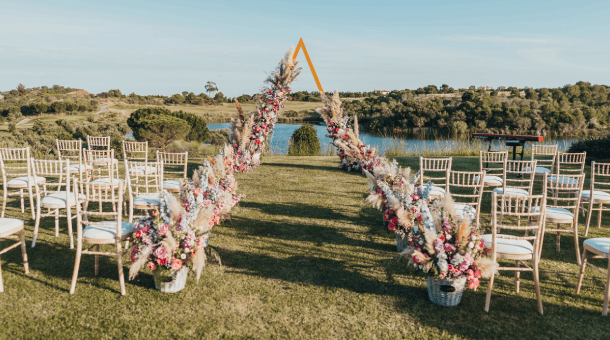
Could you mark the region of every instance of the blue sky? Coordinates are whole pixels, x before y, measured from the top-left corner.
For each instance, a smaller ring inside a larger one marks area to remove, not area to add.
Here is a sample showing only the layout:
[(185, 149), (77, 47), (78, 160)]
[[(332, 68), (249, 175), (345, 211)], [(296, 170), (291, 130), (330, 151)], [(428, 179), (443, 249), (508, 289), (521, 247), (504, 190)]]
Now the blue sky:
[[(472, 85), (554, 87), (583, 80), (596, 84), (610, 84), (610, 2), (564, 1), (430, 1), (214, 1), (66, 1), (40, 2), (25, 1), (3, 2), (0, 7), (0, 90), (9, 90), (22, 83), (28, 87), (55, 84), (80, 88), (96, 93), (117, 88), (126, 93), (170, 95), (184, 91), (203, 92), (205, 83), (211, 79), (228, 96), (257, 93), (267, 72), (271, 71), (289, 47), (294, 46), (302, 36), (325, 91), (370, 91), (376, 89), (414, 89), (431, 84), (439, 86), (444, 83), (457, 88)], [(316, 85), (301, 54), (302, 77), (294, 84), (294, 90), (316, 90)]]

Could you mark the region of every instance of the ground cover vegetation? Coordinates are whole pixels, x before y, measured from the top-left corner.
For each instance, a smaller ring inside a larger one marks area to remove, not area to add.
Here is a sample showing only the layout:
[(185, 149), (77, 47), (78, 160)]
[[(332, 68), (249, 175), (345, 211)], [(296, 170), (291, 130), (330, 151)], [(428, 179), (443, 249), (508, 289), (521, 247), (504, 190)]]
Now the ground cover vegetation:
[[(145, 272), (127, 283), (127, 295), (122, 297), (118, 290), (116, 259), (101, 256), (99, 275), (93, 275), (94, 257), (83, 257), (77, 291), (73, 297), (68, 293), (76, 251), (69, 249), (66, 220), (60, 218), (60, 237), (54, 237), (54, 218), (43, 219), (36, 248), (27, 248), (31, 274), (23, 274), (20, 251), (14, 250), (2, 255), (5, 292), (0, 295), (4, 325), (0, 330), (0, 337), (31, 339), (44, 337), (65, 339), (97, 337), (118, 338), (268, 338), (337, 339), (408, 338), (434, 339), (511, 338), (605, 338), (610, 326), (601, 313), (605, 277), (588, 267), (580, 295), (574, 294), (577, 271), (572, 238), (567, 235), (561, 237), (561, 254), (555, 251), (556, 234), (546, 233), (540, 272), (545, 313), (542, 317), (537, 312), (531, 272), (521, 274), (521, 294), (514, 293), (514, 275), (503, 271), (495, 279), (490, 313), (483, 312), (487, 280), (483, 279), (478, 291), (466, 291), (459, 307), (445, 308), (429, 303), (424, 276), (413, 275), (403, 260), (397, 261), (395, 234), (381, 223), (380, 213), (367, 205), (363, 200), (369, 193), (366, 177), (358, 173), (346, 173), (340, 170), (338, 157), (289, 157), (268, 155), (258, 170), (236, 175), (240, 193), (245, 195), (230, 221), (225, 221), (215, 228), (209, 243), (220, 255), (223, 265), (209, 264), (198, 282), (192, 274), (185, 290), (175, 294), (162, 294), (154, 290), (153, 276)], [(9, 200), (7, 216), (24, 219), (28, 246), (32, 236), (33, 222), (27, 214), (20, 214), (18, 200)], [(453, 168), (464, 171), (478, 169), (478, 158), (455, 158)], [(481, 220), (484, 229), (489, 231), (490, 196), (486, 194), (483, 201)], [(607, 235), (608, 215), (603, 220), (601, 229), (591, 228), (589, 238)], [(418, 158), (397, 158), (398, 164), (418, 169)], [(173, 322), (150, 322), (170, 310)], [(201, 163), (192, 161), (189, 165), (189, 176)], [(585, 219), (580, 217), (581, 243)], [(605, 260), (593, 260), (596, 265), (606, 267)], [(127, 254), (124, 259), (126, 273), (130, 262)], [(541, 189), (537, 184), (533, 192), (539, 193)], [(2, 239), (0, 247), (10, 244)]]

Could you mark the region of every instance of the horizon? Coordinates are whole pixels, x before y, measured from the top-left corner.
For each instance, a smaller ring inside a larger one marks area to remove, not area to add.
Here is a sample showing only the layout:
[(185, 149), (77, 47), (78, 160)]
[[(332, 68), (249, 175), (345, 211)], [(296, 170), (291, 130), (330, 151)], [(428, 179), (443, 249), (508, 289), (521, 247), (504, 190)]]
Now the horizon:
[[(167, 3), (134, 1), (129, 3), (110, 1), (100, 4), (61, 1), (51, 4), (32, 1), (5, 4), (5, 18), (0, 24), (5, 36), (0, 46), (0, 88), (11, 90), (22, 82), (27, 88), (57, 85), (83, 89), (93, 94), (119, 88), (124, 94), (157, 95), (169, 96), (184, 91), (202, 93), (207, 81), (213, 81), (227, 97), (258, 93), (268, 72), (273, 70), (286, 51), (302, 37), (325, 91), (370, 92), (374, 90), (415, 89), (429, 85), (447, 84), (456, 89), (471, 86), (553, 88), (584, 81), (594, 84), (608, 84), (610, 65), (606, 57), (610, 49), (606, 33), (610, 26), (604, 18), (610, 7), (608, 3), (575, 4), (565, 1), (555, 3), (537, 2), (486, 3), (477, 1), (461, 4), (442, 2), (431, 4), (341, 2), (330, 3), (314, 1), (307, 4), (269, 2), (265, 5), (236, 1), (217, 3), (181, 2)], [(298, 57), (303, 72), (293, 87), (294, 91), (318, 91), (304, 56), (301, 52)]]

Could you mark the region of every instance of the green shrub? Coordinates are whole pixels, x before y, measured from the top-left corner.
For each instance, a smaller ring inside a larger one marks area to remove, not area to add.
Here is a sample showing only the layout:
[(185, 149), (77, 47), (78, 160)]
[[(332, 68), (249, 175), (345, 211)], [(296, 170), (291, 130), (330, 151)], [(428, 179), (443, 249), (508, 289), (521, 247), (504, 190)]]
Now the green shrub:
[(166, 146), (175, 140), (183, 139), (190, 131), (190, 127), (187, 121), (172, 116), (162, 115), (152, 115), (147, 117), (148, 119), (142, 123), (138, 133), (138, 140), (147, 140), (151, 146), (155, 148), (159, 148), (165, 150)]
[(229, 129), (219, 129), (215, 130), (211, 130), (210, 132), (209, 141), (211, 145), (219, 146), (223, 146), (226, 144), (230, 144), (230, 139), (231, 133)]
[(17, 129), (17, 127), (15, 123), (10, 123), (9, 126), (8, 130), (10, 133), (14, 133)]
[(169, 116), (186, 121), (190, 126), (189, 131), (185, 137), (186, 141), (193, 141), (204, 142), (208, 140), (209, 136), (209, 130), (207, 127), (206, 121), (201, 117), (194, 114), (182, 111), (172, 112), (166, 108), (156, 107), (148, 107), (139, 109), (132, 113), (130, 117), (127, 121), (128, 126), (132, 129), (136, 140), (144, 140), (139, 136), (145, 123), (151, 119), (149, 116)]
[(587, 162), (594, 160), (610, 160), (610, 136), (599, 138), (588, 138), (582, 139), (576, 142), (570, 146), (567, 152), (572, 153), (578, 153), (587, 152)]
[(291, 137), (289, 144), (288, 155), (293, 156), (309, 156), (318, 155), (321, 149), (320, 142), (317, 136), (317, 133), (314, 127), (310, 124), (306, 124), (295, 130)]

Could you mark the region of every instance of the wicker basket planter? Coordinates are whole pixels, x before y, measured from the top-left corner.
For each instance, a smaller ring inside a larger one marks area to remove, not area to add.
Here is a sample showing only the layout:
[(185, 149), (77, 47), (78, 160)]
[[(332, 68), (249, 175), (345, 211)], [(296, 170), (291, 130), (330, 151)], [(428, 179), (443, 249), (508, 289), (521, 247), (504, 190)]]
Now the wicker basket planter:
[(397, 251), (400, 252), (401, 252), (407, 248), (407, 243), (402, 238), (400, 235), (396, 234), (396, 239)]
[(460, 303), (465, 286), (466, 281), (466, 277), (462, 277), (454, 280), (440, 279), (429, 276), (427, 278), (427, 286), (429, 298), (434, 303), (443, 306), (455, 306)]
[(188, 274), (188, 267), (184, 266), (179, 270), (175, 272), (173, 276), (171, 281), (167, 282), (161, 282), (157, 273), (153, 273), (154, 280), (156, 289), (164, 293), (174, 293), (179, 291), (185, 288), (186, 283)]

